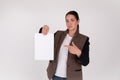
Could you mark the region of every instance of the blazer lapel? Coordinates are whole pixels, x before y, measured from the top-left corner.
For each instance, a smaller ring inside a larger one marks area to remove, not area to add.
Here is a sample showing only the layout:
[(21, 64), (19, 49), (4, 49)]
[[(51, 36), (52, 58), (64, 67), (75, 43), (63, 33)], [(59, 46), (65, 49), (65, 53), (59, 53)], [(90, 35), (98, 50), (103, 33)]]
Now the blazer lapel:
[(58, 44), (56, 57), (56, 58), (58, 62), (59, 51), (63, 41), (65, 38), (67, 34), (67, 32), (65, 31), (61, 34), (60, 39), (59, 44)]

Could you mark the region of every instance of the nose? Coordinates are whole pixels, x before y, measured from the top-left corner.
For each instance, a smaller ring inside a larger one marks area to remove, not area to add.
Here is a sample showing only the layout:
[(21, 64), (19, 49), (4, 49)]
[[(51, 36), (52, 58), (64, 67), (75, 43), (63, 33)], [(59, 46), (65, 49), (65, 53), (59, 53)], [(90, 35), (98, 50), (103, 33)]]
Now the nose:
[(72, 24), (73, 23), (69, 22), (68, 25), (71, 26)]

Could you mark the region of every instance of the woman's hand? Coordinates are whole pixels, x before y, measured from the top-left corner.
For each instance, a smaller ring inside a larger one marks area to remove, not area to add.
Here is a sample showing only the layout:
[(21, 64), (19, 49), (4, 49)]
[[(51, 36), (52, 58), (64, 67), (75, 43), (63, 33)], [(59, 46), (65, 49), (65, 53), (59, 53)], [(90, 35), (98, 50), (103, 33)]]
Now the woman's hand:
[(49, 27), (46, 25), (45, 24), (42, 28), (42, 33), (43, 35), (47, 35), (49, 31)]
[(81, 51), (72, 41), (72, 46), (69, 45), (65, 45), (65, 47), (67, 47), (70, 53), (77, 55), (79, 57), (81, 55)]

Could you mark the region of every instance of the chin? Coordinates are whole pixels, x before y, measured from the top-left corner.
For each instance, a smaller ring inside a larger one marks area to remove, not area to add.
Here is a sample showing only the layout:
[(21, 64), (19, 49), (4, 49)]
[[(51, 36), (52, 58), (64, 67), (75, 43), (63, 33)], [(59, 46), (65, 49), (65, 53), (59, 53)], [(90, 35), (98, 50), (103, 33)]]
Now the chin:
[(68, 28), (69, 32), (70, 31), (74, 30), (74, 28)]

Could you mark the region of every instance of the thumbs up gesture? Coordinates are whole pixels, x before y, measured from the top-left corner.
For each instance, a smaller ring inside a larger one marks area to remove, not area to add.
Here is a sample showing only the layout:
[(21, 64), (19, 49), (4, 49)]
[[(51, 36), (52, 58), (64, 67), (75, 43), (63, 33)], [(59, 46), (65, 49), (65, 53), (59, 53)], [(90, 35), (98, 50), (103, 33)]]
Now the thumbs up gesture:
[(78, 58), (81, 54), (81, 50), (72, 42), (72, 46), (70, 45), (65, 45), (63, 46), (67, 47), (69, 52), (78, 56)]

